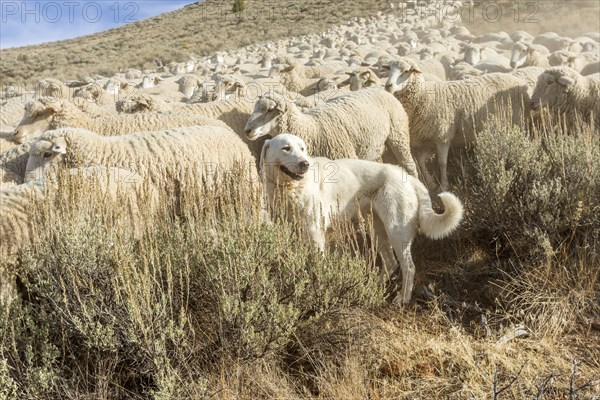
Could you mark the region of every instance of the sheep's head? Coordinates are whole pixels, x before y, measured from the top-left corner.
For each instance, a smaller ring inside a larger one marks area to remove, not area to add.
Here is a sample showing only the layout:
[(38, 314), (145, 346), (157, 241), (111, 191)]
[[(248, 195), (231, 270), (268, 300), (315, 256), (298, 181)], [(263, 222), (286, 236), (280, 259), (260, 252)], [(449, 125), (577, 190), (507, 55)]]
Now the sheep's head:
[(144, 75), (141, 82), (139, 85), (140, 88), (146, 89), (155, 87), (162, 79), (158, 77), (159, 76), (153, 77), (148, 75)]
[(191, 98), (195, 90), (202, 85), (199, 76), (189, 74), (184, 76), (177, 81), (179, 87), (179, 91), (184, 94), (187, 98)]
[(538, 80), (531, 99), (531, 106), (535, 111), (541, 107), (548, 107), (550, 110), (567, 102), (566, 95), (577, 85), (580, 75), (575, 71), (568, 67), (554, 67), (547, 70), (539, 76)]
[(246, 137), (250, 140), (255, 140), (262, 136), (269, 135), (274, 136), (279, 132), (276, 132), (278, 119), (287, 109), (287, 100), (281, 95), (273, 93), (273, 94), (262, 95), (256, 103), (253, 111), (245, 127), (245, 131)]
[(394, 93), (403, 90), (412, 79), (421, 79), (421, 69), (415, 64), (406, 60), (393, 61), (389, 66), (390, 75), (385, 85), (386, 92)]
[(116, 110), (121, 113), (125, 113), (132, 114), (136, 113), (153, 112), (159, 111), (161, 108), (160, 102), (157, 101), (156, 98), (144, 93), (141, 93), (128, 96), (120, 100), (115, 103)]
[(59, 100), (52, 97), (44, 97), (28, 102), (25, 106), (25, 112), (23, 117), (19, 124), (14, 131), (13, 138), (15, 142), (20, 144), (30, 140), (35, 139), (51, 127), (52, 119), (54, 115), (62, 113), (68, 105), (68, 101), (63, 99)]
[(472, 65), (476, 65), (480, 62), (482, 58), (481, 56), (482, 48), (475, 44), (466, 44), (462, 46), (462, 50), (464, 53), (464, 61)]
[(511, 68), (518, 68), (525, 64), (529, 55), (536, 50), (531, 46), (526, 43), (522, 42), (518, 42), (513, 45), (512, 50), (510, 64)]
[(334, 78), (322, 78), (318, 81), (312, 85), (311, 84), (310, 89), (316, 92), (319, 92), (329, 90), (334, 90), (338, 89), (337, 77), (332, 77)]
[(51, 78), (40, 79), (36, 84), (36, 88), (35, 93), (36, 97), (52, 97), (57, 99), (64, 98), (68, 96), (67, 88), (63, 83), (55, 79)]
[(117, 79), (111, 78), (105, 83), (104, 88), (104, 89), (108, 94), (117, 98), (121, 89), (126, 89), (129, 85), (128, 83)]
[(413, 49), (408, 43), (399, 43), (396, 48), (397, 48), (397, 52), (399, 56), (405, 56), (411, 53)]
[(231, 75), (226, 75), (219, 80), (211, 97), (211, 101), (224, 101), (228, 100), (232, 96), (239, 97), (239, 91), (243, 90), (246, 84), (238, 78)]
[(421, 60), (425, 60), (434, 59), (437, 55), (438, 53), (432, 49), (428, 47), (425, 47), (419, 51), (420, 58)]
[(270, 70), (269, 74), (269, 78), (278, 78), (280, 77), (282, 73), (290, 73), (294, 70), (295, 66), (296, 65), (290, 64), (278, 64), (273, 66)]
[(82, 98), (85, 100), (98, 103), (102, 96), (103, 90), (101, 86), (96, 83), (90, 83), (75, 89), (73, 96), (75, 98)]
[(67, 144), (64, 137), (56, 137), (56, 138), (45, 140), (40, 140), (33, 143), (30, 149), (25, 175), (25, 183), (37, 180), (42, 179), (46, 171), (51, 167), (58, 165), (66, 153), (67, 149)]
[(340, 84), (339, 86), (350, 85), (350, 91), (356, 91), (366, 87), (377, 86), (378, 82), (377, 75), (369, 68), (365, 67), (361, 67), (351, 72), (348, 72), (349, 78)]

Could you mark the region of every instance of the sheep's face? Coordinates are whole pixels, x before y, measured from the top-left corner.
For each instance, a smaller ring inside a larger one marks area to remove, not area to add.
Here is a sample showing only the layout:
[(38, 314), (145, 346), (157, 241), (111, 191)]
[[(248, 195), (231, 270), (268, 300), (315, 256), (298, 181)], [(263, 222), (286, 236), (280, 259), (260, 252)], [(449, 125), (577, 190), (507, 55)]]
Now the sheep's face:
[(533, 93), (531, 101), (531, 105), (532, 109), (536, 110), (543, 106), (552, 109), (567, 102), (566, 96), (576, 82), (575, 78), (563, 73), (554, 71), (552, 72), (546, 72), (540, 75)]
[(548, 61), (550, 66), (560, 66), (567, 65), (567, 62), (570, 56), (568, 52), (564, 51), (557, 51), (555, 52), (554, 52), (548, 56)]
[(24, 116), (15, 130), (13, 136), (14, 141), (20, 144), (34, 139), (38, 137), (43, 133), (50, 128), (52, 117), (56, 111), (50, 104), (50, 106), (38, 101), (34, 101), (26, 104)]
[(393, 93), (404, 90), (403, 89), (407, 86), (411, 79), (414, 79), (414, 74), (420, 74), (420, 70), (416, 67), (409, 64), (405, 62), (394, 62), (390, 64), (390, 76), (386, 82), (385, 87), (386, 91)]
[(67, 146), (64, 138), (60, 137), (50, 140), (39, 140), (33, 144), (30, 150), (25, 175), (25, 183), (41, 179), (42, 179), (46, 171), (50, 168), (58, 165), (66, 153)]
[(529, 55), (527, 46), (521, 43), (517, 43), (513, 46), (510, 63), (511, 68), (518, 68), (525, 64), (526, 60), (527, 62), (528, 53)]
[(36, 97), (52, 97), (58, 99), (68, 96), (67, 89), (61, 82), (54, 79), (42, 79), (36, 83), (36, 92), (35, 90)]
[(113, 98), (117, 99), (119, 95), (121, 89), (124, 89), (128, 87), (128, 85), (126, 82), (122, 82), (116, 79), (109, 79), (104, 86), (104, 90), (110, 95), (114, 97)]
[(141, 87), (145, 89), (152, 88), (156, 85), (155, 84), (154, 79), (153, 79), (149, 76), (144, 76), (141, 83)]
[(328, 78), (321, 78), (314, 86), (313, 90), (314, 89), (319, 92), (329, 90), (334, 90), (338, 89), (338, 85), (335, 78), (332, 79)]
[(373, 72), (369, 70), (359, 70), (348, 74), (350, 75), (349, 79), (345, 82), (349, 83), (351, 91), (357, 91), (365, 87), (369, 87), (377, 85), (377, 81)]
[(300, 181), (304, 179), (312, 163), (307, 151), (307, 147), (303, 140), (297, 136), (287, 133), (283, 133), (265, 142), (262, 149), (260, 160), (260, 165), (261, 173), (270, 181), (288, 182), (293, 181)]
[(464, 47), (464, 61), (472, 65), (477, 65), (481, 60), (481, 49), (477, 46), (470, 45)]
[(224, 101), (228, 100), (233, 96), (239, 95), (239, 91), (244, 88), (245, 84), (243, 82), (236, 79), (232, 77), (225, 77), (217, 84), (214, 91), (212, 95), (212, 101)]
[(192, 60), (187, 60), (185, 68), (187, 73), (191, 73), (195, 71), (196, 67), (196, 63)]
[(273, 136), (277, 133), (276, 131), (278, 118), (285, 110), (285, 104), (283, 100), (279, 99), (272, 99), (266, 96), (262, 96), (256, 103), (253, 111), (245, 127), (245, 131), (246, 137), (250, 140), (255, 140), (262, 136), (269, 135)]
[(95, 83), (91, 83), (76, 89), (74, 92), (73, 97), (83, 98), (85, 100), (92, 102), (97, 102), (102, 94), (102, 88)]

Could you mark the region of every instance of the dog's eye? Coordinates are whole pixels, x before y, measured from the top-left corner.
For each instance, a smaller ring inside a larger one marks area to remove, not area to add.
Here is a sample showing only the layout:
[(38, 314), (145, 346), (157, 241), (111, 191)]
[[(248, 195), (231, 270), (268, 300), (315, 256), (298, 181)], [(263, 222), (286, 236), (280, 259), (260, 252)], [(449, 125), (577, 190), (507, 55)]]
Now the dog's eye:
[(43, 154), (43, 158), (50, 158), (52, 155), (52, 153), (50, 152), (46, 152)]
[(291, 150), (290, 146), (286, 146), (281, 149), (285, 151), (289, 151)]

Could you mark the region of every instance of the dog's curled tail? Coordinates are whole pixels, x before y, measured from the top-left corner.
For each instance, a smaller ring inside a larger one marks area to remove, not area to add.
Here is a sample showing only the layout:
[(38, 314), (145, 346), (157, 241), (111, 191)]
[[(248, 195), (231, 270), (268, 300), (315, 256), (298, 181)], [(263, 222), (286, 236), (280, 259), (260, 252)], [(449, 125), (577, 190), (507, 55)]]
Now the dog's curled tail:
[(419, 220), (421, 232), (432, 239), (440, 239), (450, 234), (458, 225), (462, 219), (464, 211), (462, 204), (456, 196), (448, 192), (442, 192), (439, 195), (444, 205), (445, 211), (441, 214), (436, 214), (432, 207), (428, 192), (425, 188), (425, 191), (418, 190), (419, 202)]

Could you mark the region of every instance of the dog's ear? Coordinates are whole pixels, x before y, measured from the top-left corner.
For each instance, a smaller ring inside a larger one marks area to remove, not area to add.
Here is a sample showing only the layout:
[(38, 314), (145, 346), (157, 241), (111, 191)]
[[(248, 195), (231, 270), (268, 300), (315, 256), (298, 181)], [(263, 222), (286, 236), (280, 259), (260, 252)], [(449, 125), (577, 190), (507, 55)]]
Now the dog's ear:
[(259, 165), (259, 174), (262, 176), (264, 173), (264, 167), (266, 154), (270, 145), (270, 139), (264, 142), (261, 152), (260, 156)]

